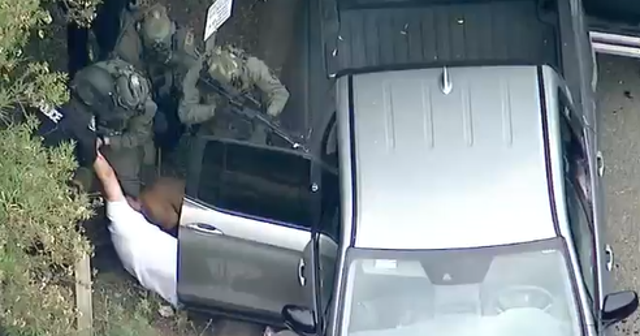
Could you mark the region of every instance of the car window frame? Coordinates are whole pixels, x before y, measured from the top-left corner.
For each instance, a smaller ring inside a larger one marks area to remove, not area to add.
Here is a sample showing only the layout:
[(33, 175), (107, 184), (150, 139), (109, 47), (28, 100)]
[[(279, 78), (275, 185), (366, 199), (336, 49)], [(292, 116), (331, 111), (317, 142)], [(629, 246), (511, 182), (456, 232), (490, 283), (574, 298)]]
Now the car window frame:
[[(569, 222), (570, 235), (573, 242), (573, 247), (578, 257), (578, 265), (580, 268), (578, 275), (586, 289), (589, 300), (592, 307), (596, 307), (598, 295), (599, 295), (598, 288), (599, 283), (598, 278), (597, 249), (595, 243), (595, 234), (587, 210), (583, 201), (581, 201), (575, 182), (571, 181), (569, 178), (565, 178), (565, 202), (571, 202), (566, 198), (571, 197), (575, 197), (574, 201), (578, 209), (573, 209), (576, 211), (580, 211), (584, 217), (586, 228), (588, 230), (590, 246), (591, 245), (589, 258), (591, 267), (593, 267), (591, 278), (592, 287), (588, 286), (584, 271), (582, 270), (583, 266), (582, 262), (585, 258), (581, 257), (584, 253), (584, 251), (577, 243), (574, 232), (574, 228), (579, 219), (571, 218), (571, 211), (567, 210), (567, 218)], [(582, 225), (584, 224), (577, 223), (577, 225)]]
[[(578, 276), (585, 287), (590, 306), (595, 309), (589, 309), (592, 313), (598, 308), (599, 288), (599, 280), (597, 275), (599, 271), (600, 266), (597, 259), (598, 247), (596, 243), (596, 235), (594, 219), (593, 204), (593, 199), (591, 187), (593, 182), (590, 170), (587, 149), (588, 144), (586, 131), (583, 123), (578, 116), (568, 98), (563, 91), (559, 88), (558, 93), (559, 122), (568, 124), (568, 129), (572, 136), (577, 138), (579, 143), (583, 162), (586, 163), (586, 166), (579, 162), (573, 164), (581, 165), (580, 169), (583, 169), (586, 174), (584, 183), (589, 189), (585, 190), (576, 173), (570, 169), (566, 172), (564, 166), (565, 160), (570, 161), (566, 156), (566, 151), (562, 133), (563, 129), (562, 125), (559, 125), (561, 154), (563, 165), (563, 182), (565, 185), (564, 198), (567, 203), (570, 196), (569, 188), (573, 189), (571, 193), (576, 199), (579, 208), (578, 211), (582, 211), (585, 218), (591, 247), (590, 252), (590, 261), (592, 267), (593, 287), (588, 287), (582, 269), (581, 255), (585, 252), (575, 244), (573, 226), (573, 221), (568, 210), (567, 217), (571, 238), (574, 243), (574, 249), (577, 255), (580, 269)], [(571, 161), (567, 164), (571, 165)]]
[(310, 190), (310, 202), (309, 206), (312, 219), (308, 228), (307, 226), (276, 219), (263, 217), (234, 210), (227, 209), (210, 203), (200, 198), (198, 194), (200, 184), (202, 168), (202, 159), (206, 146), (210, 141), (214, 141), (264, 150), (283, 153), (300, 157), (306, 160), (310, 161), (310, 183), (309, 188), (314, 189), (313, 185), (318, 183), (319, 178), (318, 173), (322, 172), (323, 169), (336, 172), (328, 166), (309, 153), (298, 150), (257, 144), (246, 141), (217, 137), (214, 135), (197, 135), (192, 142), (188, 162), (185, 195), (210, 209), (223, 213), (248, 219), (254, 221), (268, 223), (305, 231), (310, 231), (314, 225), (318, 220), (320, 201), (319, 193)]
[[(320, 175), (320, 186), (321, 193), (320, 206), (320, 214), (319, 219), (313, 227), (311, 233), (312, 255), (311, 273), (313, 286), (312, 287), (312, 299), (311, 306), (316, 323), (316, 335), (323, 335), (327, 327), (327, 318), (331, 305), (334, 296), (330, 294), (325, 307), (322, 288), (323, 274), (321, 258), (321, 254), (320, 245), (321, 235), (324, 235), (335, 242), (338, 249), (336, 255), (340, 254), (340, 242), (341, 228), (339, 223), (341, 210), (340, 193), (340, 183), (338, 171), (338, 161), (336, 161), (334, 166), (328, 151), (328, 146), (332, 136), (336, 136), (336, 142), (335, 155), (338, 156), (337, 133), (337, 113), (334, 111), (325, 126), (320, 140), (319, 153), (320, 160), (329, 167), (336, 170), (328, 172), (333, 174), (337, 181), (336, 189), (337, 193), (336, 206), (330, 209), (326, 209), (324, 200), (326, 195), (322, 192), (326, 187), (322, 175)], [(333, 270), (335, 279), (339, 273), (338, 264), (337, 261)], [(334, 228), (334, 221), (338, 220), (338, 225)], [(334, 280), (334, 287), (336, 283)]]
[(333, 112), (327, 123), (322, 136), (320, 143), (320, 157), (322, 162), (332, 167), (334, 162), (331, 159), (332, 155), (329, 151), (329, 145), (331, 141), (332, 136), (334, 139), (333, 143), (335, 144), (335, 154), (338, 160), (336, 160), (335, 165), (337, 167), (339, 159), (339, 147), (337, 139), (337, 112)]

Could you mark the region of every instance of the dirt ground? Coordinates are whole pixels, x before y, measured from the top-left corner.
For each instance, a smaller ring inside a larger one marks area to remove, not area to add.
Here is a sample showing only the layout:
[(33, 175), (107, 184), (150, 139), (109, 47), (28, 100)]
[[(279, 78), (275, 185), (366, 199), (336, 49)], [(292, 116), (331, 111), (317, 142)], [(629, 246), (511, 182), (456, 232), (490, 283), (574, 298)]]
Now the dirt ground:
[[(295, 9), (294, 0), (234, 0), (234, 4), (231, 17), (220, 29), (216, 36), (216, 43), (231, 43), (262, 59), (277, 73), (282, 67), (294, 33), (294, 27)], [(158, 0), (168, 7), (171, 15), (178, 23), (193, 28), (197, 36), (202, 40), (207, 9), (213, 0)]]

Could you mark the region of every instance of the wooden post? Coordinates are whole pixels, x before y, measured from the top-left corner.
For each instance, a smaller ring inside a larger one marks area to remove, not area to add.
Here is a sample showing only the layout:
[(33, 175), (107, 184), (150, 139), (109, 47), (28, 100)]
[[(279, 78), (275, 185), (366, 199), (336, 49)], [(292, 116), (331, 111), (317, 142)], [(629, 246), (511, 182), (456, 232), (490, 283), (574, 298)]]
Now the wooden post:
[(93, 325), (92, 302), (92, 286), (90, 258), (89, 254), (84, 254), (82, 258), (75, 264), (75, 273), (76, 285), (75, 289), (76, 305), (78, 313), (77, 322), (77, 327), (79, 332), (79, 336), (93, 336)]

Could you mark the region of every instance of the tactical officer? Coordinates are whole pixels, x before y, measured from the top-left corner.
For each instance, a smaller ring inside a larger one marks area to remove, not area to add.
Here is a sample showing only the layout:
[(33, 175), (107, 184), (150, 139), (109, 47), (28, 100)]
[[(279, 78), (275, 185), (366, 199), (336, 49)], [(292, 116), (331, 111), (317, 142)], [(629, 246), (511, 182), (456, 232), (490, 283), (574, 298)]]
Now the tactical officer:
[(103, 146), (101, 150), (115, 168), (124, 190), (129, 195), (137, 197), (140, 189), (142, 162), (146, 167), (153, 166), (155, 160), (152, 133), (152, 124), (157, 108), (150, 95), (150, 86), (148, 80), (137, 71), (129, 64), (121, 60), (112, 59), (93, 64), (78, 72), (71, 84), (72, 95), (77, 99), (94, 115), (93, 126), (98, 137), (98, 145)]
[(189, 125), (204, 123), (202, 131), (206, 133), (216, 133), (216, 126), (212, 118), (216, 113), (216, 109), (224, 108), (224, 98), (211, 90), (207, 83), (211, 80), (226, 84), (236, 90), (236, 94), (247, 94), (258, 98), (266, 114), (273, 118), (277, 118), (283, 110), (289, 98), (290, 94), (286, 88), (267, 66), (264, 62), (255, 57), (248, 55), (240, 49), (228, 46), (216, 46), (209, 51), (195, 67), (190, 70), (184, 81), (182, 90), (184, 94), (179, 106), (178, 112), (180, 119), (184, 124)]
[(190, 28), (180, 26), (169, 18), (166, 7), (156, 4), (149, 9), (127, 13), (126, 24), (115, 50), (116, 56), (127, 61), (146, 73), (151, 81), (154, 101), (158, 104), (159, 110), (154, 124), (157, 142), (160, 147), (169, 148), (176, 142), (182, 131), (177, 114), (178, 101), (177, 97), (181, 97), (182, 81), (190, 68), (196, 65), (198, 58), (198, 54), (195, 43), (194, 34)]

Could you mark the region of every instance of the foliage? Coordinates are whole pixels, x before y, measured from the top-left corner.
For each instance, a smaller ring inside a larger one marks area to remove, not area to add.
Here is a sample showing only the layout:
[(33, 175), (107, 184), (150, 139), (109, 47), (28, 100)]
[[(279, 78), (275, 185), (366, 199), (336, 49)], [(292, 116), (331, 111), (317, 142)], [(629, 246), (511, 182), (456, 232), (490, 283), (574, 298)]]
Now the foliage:
[(91, 213), (87, 196), (75, 193), (66, 185), (76, 164), (73, 160), (73, 147), (69, 144), (55, 148), (46, 148), (31, 138), (35, 121), (30, 117), (26, 123), (14, 124), (0, 131), (1, 143), (0, 154), (0, 278), (2, 289), (0, 300), (0, 320), (4, 326), (17, 335), (72, 335), (76, 315), (73, 291), (75, 282), (73, 266), (82, 253), (90, 252), (90, 245), (77, 228), (78, 221), (89, 218)]
[[(31, 36), (44, 38), (43, 32), (52, 19), (39, 0), (0, 0), (0, 118), (3, 122), (0, 132), (0, 250), (0, 325), (5, 335), (64, 336), (74, 334), (76, 313), (73, 291), (75, 283), (73, 272), (74, 261), (83, 253), (90, 252), (91, 247), (78, 228), (78, 222), (90, 217), (91, 210), (87, 196), (73, 192), (67, 185), (75, 166), (72, 143), (56, 148), (46, 148), (31, 135), (37, 124), (33, 117), (26, 118), (26, 122), (17, 123), (14, 117), (42, 103), (59, 104), (67, 99), (64, 74), (51, 72), (47, 64), (33, 61), (24, 52)], [(97, 0), (84, 0), (87, 4), (82, 8), (92, 10)], [(59, 0), (66, 3), (77, 0)]]
[(74, 22), (80, 26), (85, 27), (89, 27), (96, 16), (96, 6), (103, 1), (101, 0), (53, 0), (53, 2), (58, 4), (61, 9), (64, 13), (67, 21)]

